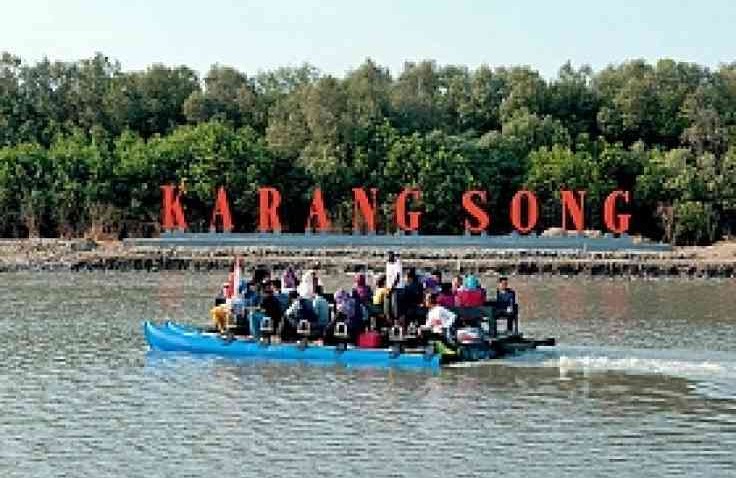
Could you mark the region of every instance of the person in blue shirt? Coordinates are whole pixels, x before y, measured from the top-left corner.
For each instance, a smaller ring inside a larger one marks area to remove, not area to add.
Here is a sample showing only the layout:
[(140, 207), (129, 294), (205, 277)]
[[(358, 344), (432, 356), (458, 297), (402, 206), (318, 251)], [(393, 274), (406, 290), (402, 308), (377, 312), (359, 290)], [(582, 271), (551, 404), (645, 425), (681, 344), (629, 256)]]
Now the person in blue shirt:
[(289, 302), (288, 294), (282, 291), (282, 283), (280, 279), (273, 279), (271, 282), (274, 296), (277, 298), (281, 306), (282, 313), (288, 308)]
[(247, 283), (242, 293), (243, 300), (246, 307), (255, 307), (260, 306), (261, 296), (254, 282), (247, 282)]
[(518, 307), (516, 299), (516, 295), (514, 290), (508, 287), (508, 278), (501, 276), (499, 280), (496, 298), (495, 308), (497, 317), (507, 317), (507, 330), (510, 332), (515, 332), (514, 327), (518, 311)]

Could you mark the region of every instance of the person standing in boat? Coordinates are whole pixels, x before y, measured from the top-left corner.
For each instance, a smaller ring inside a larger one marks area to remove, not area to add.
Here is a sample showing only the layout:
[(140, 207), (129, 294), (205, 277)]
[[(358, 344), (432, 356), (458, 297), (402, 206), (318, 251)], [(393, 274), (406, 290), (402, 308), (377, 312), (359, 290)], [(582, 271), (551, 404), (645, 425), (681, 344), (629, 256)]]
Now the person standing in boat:
[(386, 271), (386, 279), (389, 289), (400, 289), (404, 287), (403, 278), (403, 273), (402, 264), (399, 255), (394, 253), (393, 251), (389, 251), (387, 256)]
[(508, 278), (504, 276), (499, 277), (495, 308), (496, 317), (507, 318), (507, 331), (511, 332), (514, 331), (514, 325), (518, 312), (518, 306), (515, 291), (508, 287)]

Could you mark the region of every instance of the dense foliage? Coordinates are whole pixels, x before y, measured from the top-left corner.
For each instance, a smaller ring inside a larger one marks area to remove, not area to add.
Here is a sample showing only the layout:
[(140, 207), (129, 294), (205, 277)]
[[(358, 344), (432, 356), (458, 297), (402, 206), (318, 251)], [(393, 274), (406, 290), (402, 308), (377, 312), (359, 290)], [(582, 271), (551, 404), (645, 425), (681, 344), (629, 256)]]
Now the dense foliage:
[(430, 61), (407, 63), (398, 77), (370, 60), (338, 79), (308, 65), (249, 75), (232, 68), (215, 64), (202, 80), (190, 68), (153, 65), (145, 71), (127, 72), (103, 55), (75, 62), (43, 61), (30, 65), (5, 52), (0, 58), (0, 232), (4, 236), (69, 236), (95, 233), (144, 234), (155, 232), (160, 212), (160, 184), (175, 183), (186, 188), (185, 205), (190, 226), (196, 230), (207, 229), (217, 186), (227, 185), (237, 230), (254, 230), (258, 186), (277, 186), (284, 195), (283, 215), (289, 231), (303, 230), (311, 189), (320, 185), (329, 203), (334, 227), (351, 228), (352, 186), (378, 187), (383, 213), (380, 229), (391, 230), (390, 203), (404, 185), (422, 188), (423, 233), (460, 232), (464, 220), (459, 198), (466, 189), (486, 189), (493, 231), (502, 232), (509, 229), (508, 208), (512, 194), (523, 187), (537, 192), (543, 205), (540, 228), (560, 225), (559, 189), (580, 188), (588, 191), (586, 208), (589, 227), (601, 228), (602, 198), (616, 187), (633, 191), (633, 232), (680, 243), (707, 243), (731, 232), (736, 222), (736, 63), (713, 69), (664, 59), (653, 65), (638, 59), (597, 72), (564, 64), (556, 78), (547, 80), (528, 67), (469, 68), (438, 65)]

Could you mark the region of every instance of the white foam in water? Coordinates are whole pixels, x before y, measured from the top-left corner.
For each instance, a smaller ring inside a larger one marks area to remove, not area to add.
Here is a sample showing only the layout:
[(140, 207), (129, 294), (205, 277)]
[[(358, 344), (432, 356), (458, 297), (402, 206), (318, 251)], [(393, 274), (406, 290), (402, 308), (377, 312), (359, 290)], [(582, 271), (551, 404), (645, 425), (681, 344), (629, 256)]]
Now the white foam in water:
[(715, 398), (736, 398), (736, 358), (731, 354), (715, 352), (683, 350), (629, 349), (567, 347), (562, 349), (557, 357), (546, 357), (539, 365), (559, 368), (561, 379), (571, 372), (581, 372), (585, 375), (612, 371), (640, 375), (656, 374), (687, 379), (695, 382), (694, 390)]
[(456, 364), (452, 366), (456, 368), (477, 367), (490, 365), (520, 367), (543, 367), (558, 368), (562, 380), (568, 379), (568, 374), (577, 372), (587, 376), (598, 373), (617, 372), (638, 375), (649, 375), (654, 374), (682, 378), (693, 381), (693, 390), (712, 398), (736, 398), (736, 356), (728, 353), (703, 351), (668, 349), (631, 349), (621, 348), (561, 346), (559, 347), (543, 347), (534, 351), (502, 359)]
[(712, 375), (721, 374), (727, 371), (723, 364), (711, 362), (695, 362), (632, 357), (620, 358), (601, 356), (581, 356), (577, 357), (561, 356), (556, 360), (550, 360), (543, 365), (558, 366), (561, 370), (580, 370), (584, 372), (597, 371), (601, 372), (610, 371), (617, 371), (648, 374), (660, 374), (665, 375), (691, 377), (695, 375)]

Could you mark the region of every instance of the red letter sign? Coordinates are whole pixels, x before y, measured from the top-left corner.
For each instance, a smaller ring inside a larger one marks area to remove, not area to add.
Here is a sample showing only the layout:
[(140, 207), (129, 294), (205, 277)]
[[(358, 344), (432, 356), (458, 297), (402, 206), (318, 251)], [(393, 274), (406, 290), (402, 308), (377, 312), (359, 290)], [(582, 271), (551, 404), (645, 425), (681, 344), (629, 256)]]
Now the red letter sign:
[(487, 199), (486, 191), (472, 190), (464, 193), (462, 197), (462, 203), (463, 207), (468, 214), (474, 218), (477, 224), (473, 225), (467, 218), (465, 221), (465, 230), (471, 233), (480, 233), (486, 231), (490, 223), (490, 219), (487, 213), (476, 204), (473, 202), (473, 198), (478, 197), (482, 203), (485, 203)]
[(184, 216), (183, 209), (180, 202), (180, 195), (178, 191), (175, 191), (175, 186), (171, 185), (161, 186), (163, 203), (162, 204), (163, 210), (162, 208), (163, 230), (170, 231), (177, 229), (184, 231), (187, 227), (187, 226)]
[(222, 224), (224, 232), (230, 232), (233, 228), (233, 224), (229, 205), (225, 189), (222, 185), (218, 190), (214, 209), (213, 210), (210, 227), (211, 231), (216, 229), (216, 221), (218, 215), (222, 218)]
[(611, 193), (606, 199), (604, 205), (604, 221), (607, 227), (610, 231), (618, 234), (622, 234), (628, 231), (631, 214), (616, 214), (616, 202), (618, 198), (622, 198), (625, 203), (629, 203), (630, 197), (629, 192), (617, 190)]
[[(532, 231), (536, 225), (538, 218), (538, 209), (537, 198), (531, 191), (521, 190), (516, 193), (512, 199), (511, 208), (511, 223), (518, 232), (524, 234)], [(527, 215), (528, 217), (526, 222), (522, 222), (522, 200), (526, 198), (527, 206)]]
[(281, 231), (281, 226), (278, 213), (278, 208), (282, 199), (277, 189), (269, 187), (263, 187), (259, 189), (259, 231), (263, 233), (273, 231)]
[(330, 228), (330, 223), (325, 210), (323, 196), (320, 188), (316, 188), (313, 193), (312, 203), (311, 201), (309, 216), (306, 225), (306, 229), (311, 229), (312, 219), (316, 219), (317, 223), (315, 229), (319, 232), (325, 232)]
[[(421, 212), (406, 212), (406, 205), (407, 197), (411, 196), (418, 200), (421, 198), (421, 191), (415, 188), (405, 188), (397, 197), (395, 205), (396, 224), (400, 230), (407, 231), (418, 231), (420, 222)], [(408, 224), (407, 221), (407, 215), (408, 217)]]
[(561, 191), (562, 207), (562, 229), (567, 231), (566, 219), (568, 211), (572, 217), (576, 230), (581, 232), (584, 228), (584, 201), (585, 191), (577, 191), (579, 198), (579, 202), (575, 197), (572, 191), (566, 190)]
[(354, 205), (353, 212), (353, 231), (360, 232), (359, 217), (359, 212), (362, 216), (365, 227), (367, 233), (376, 233), (376, 225), (375, 216), (377, 205), (377, 188), (370, 188), (371, 196), (370, 202), (364, 188), (353, 188)]

